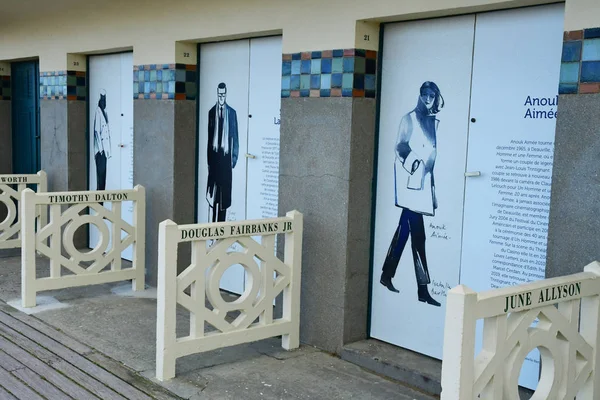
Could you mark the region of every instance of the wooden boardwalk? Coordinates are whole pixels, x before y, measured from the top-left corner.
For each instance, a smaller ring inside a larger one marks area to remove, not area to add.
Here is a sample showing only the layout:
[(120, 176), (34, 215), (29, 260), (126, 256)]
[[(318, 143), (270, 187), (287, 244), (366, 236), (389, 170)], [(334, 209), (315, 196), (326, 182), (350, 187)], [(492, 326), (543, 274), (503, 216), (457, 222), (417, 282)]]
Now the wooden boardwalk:
[(99, 353), (93, 349), (54, 329), (38, 319), (19, 312), (0, 301), (0, 400), (11, 399), (34, 400), (42, 399), (121, 400), (127, 399), (142, 400), (159, 399), (157, 400), (180, 399), (165, 389), (138, 375), (133, 371)]

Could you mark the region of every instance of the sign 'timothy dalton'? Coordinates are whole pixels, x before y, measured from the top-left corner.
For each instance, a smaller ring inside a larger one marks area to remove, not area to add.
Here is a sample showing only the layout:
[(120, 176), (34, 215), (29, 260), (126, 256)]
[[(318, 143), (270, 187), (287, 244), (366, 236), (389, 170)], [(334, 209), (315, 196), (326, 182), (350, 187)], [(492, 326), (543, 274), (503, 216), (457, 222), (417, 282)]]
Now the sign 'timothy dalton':
[(505, 297), (505, 306), (503, 312), (511, 312), (519, 309), (541, 305), (545, 303), (551, 303), (557, 300), (575, 297), (581, 295), (581, 288), (582, 282), (576, 282), (574, 283), (564, 284), (511, 295)]

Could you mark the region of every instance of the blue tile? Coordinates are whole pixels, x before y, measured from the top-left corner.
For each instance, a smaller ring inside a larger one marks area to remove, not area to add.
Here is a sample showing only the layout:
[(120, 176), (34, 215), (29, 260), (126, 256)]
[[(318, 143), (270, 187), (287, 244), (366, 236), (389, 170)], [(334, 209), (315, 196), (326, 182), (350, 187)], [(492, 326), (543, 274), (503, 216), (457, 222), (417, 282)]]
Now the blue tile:
[(306, 89), (304, 90), (300, 90), (300, 97), (309, 97), (310, 95), (310, 90)]
[(340, 88), (342, 87), (343, 79), (343, 75), (340, 73), (335, 73), (331, 75), (331, 88)]
[(321, 59), (313, 59), (311, 62), (311, 69), (310, 73), (313, 74), (320, 74), (321, 72)]
[(600, 38), (596, 39), (592, 39), (584, 40), (583, 44), (582, 61), (596, 61), (600, 60)]
[(185, 82), (186, 80), (186, 71), (184, 70), (176, 70), (175, 73), (175, 80), (178, 82)]
[(300, 70), (301, 74), (310, 74), (311, 68), (311, 60), (301, 60), (301, 66)]
[(600, 61), (585, 61), (581, 63), (581, 75), (580, 82), (600, 82)]
[(354, 72), (354, 57), (344, 57), (343, 60), (343, 72), (346, 73)]
[(584, 32), (584, 38), (587, 39), (596, 38), (600, 38), (600, 28), (591, 28), (589, 29), (585, 29)]
[(309, 90), (310, 88), (311, 76), (309, 75), (301, 75), (300, 78), (300, 90)]
[(559, 94), (577, 94), (578, 92), (578, 84), (566, 84), (562, 83), (560, 84), (559, 85)]
[(290, 86), (290, 90), (299, 90), (300, 88), (300, 75), (292, 75), (291, 78)]
[(140, 93), (144, 93), (144, 90), (145, 86), (144, 82), (138, 82), (138, 88), (137, 92)]
[(292, 60), (301, 60), (301, 53), (293, 53), (292, 56)]
[(282, 90), (290, 90), (291, 86), (289, 85), (291, 84), (290, 80), (290, 76), (283, 76), (282, 79), (281, 85)]
[(168, 83), (168, 87), (167, 87), (169, 95), (170, 94), (174, 94), (175, 92), (175, 81), (169, 81)]
[(155, 70), (151, 70), (150, 73), (150, 81), (155, 82), (157, 81), (157, 71)]
[(350, 73), (345, 73), (343, 74), (342, 83), (342, 88), (345, 89), (351, 89), (353, 88), (354, 80), (354, 74)]
[(569, 42), (564, 42), (562, 52), (562, 62), (573, 62), (581, 60), (581, 55), (582, 41), (571, 41)]
[(292, 66), (291, 68), (292, 62), (290, 61), (284, 61), (282, 64), (282, 74), (283, 76), (287, 76), (291, 75)]
[(134, 82), (138, 82), (139, 81), (138, 77), (139, 75), (139, 71), (133, 71), (133, 80)]
[(155, 70), (157, 69), (157, 65), (155, 64), (150, 64), (150, 70), (153, 71), (151, 70)]
[(144, 71), (138, 71), (138, 81), (142, 81), (143, 83), (144, 79), (144, 75), (145, 77)]
[[(168, 95), (168, 99), (174, 99), (175, 95), (175, 93), (173, 92), (169, 92)], [(169, 87), (170, 85), (171, 81), (170, 83), (169, 81)]]
[(150, 83), (151, 82), (147, 81), (145, 82), (144, 83), (144, 88), (143, 93), (150, 93)]
[(162, 81), (163, 70), (157, 70), (156, 75), (156, 80), (158, 81)]
[(321, 75), (319, 74), (314, 74), (310, 76), (310, 89), (316, 90), (321, 88)]
[(332, 73), (342, 73), (343, 71), (343, 58), (333, 58), (332, 61)]
[(321, 89), (320, 92), (320, 97), (330, 97), (331, 95), (331, 90), (329, 89)]
[(299, 60), (293, 60), (291, 64), (291, 74), (294, 75), (300, 75), (301, 65), (301, 61)]
[(150, 82), (150, 93), (156, 93), (157, 85), (157, 83), (155, 82)]
[(352, 97), (353, 95), (353, 89), (348, 89), (344, 88), (343, 90), (342, 88), (342, 97)]
[(150, 80), (150, 71), (144, 71), (144, 76), (143, 80), (147, 82), (151, 81)]
[(580, 63), (576, 62), (574, 63), (562, 63), (560, 71), (560, 78), (559, 83), (574, 83), (578, 82), (579, 78), (579, 69)]
[(365, 90), (376, 90), (376, 75), (370, 74), (366, 74), (365, 77), (365, 82), (364, 86)]
[(343, 53), (344, 53), (343, 49), (337, 49), (339, 50), (334, 50), (332, 51), (333, 57), (343, 57)]
[[(162, 82), (156, 82), (156, 93), (158, 94), (163, 92), (163, 84)], [(166, 87), (169, 85), (167, 84), (165, 85), (164, 86)]]
[(290, 96), (290, 91), (288, 90), (282, 90), (281, 93), (281, 97), (284, 98), (289, 98)]
[(311, 58), (314, 59), (320, 59), (322, 56), (322, 52), (320, 51), (313, 51), (311, 54)]
[(321, 89), (330, 89), (331, 87), (331, 74), (325, 74), (321, 75)]
[(326, 74), (330, 74), (332, 71), (332, 60), (331, 58), (321, 59), (321, 73)]
[(354, 74), (354, 82), (353, 86), (355, 89), (359, 89), (363, 90), (365, 89), (364, 74)]

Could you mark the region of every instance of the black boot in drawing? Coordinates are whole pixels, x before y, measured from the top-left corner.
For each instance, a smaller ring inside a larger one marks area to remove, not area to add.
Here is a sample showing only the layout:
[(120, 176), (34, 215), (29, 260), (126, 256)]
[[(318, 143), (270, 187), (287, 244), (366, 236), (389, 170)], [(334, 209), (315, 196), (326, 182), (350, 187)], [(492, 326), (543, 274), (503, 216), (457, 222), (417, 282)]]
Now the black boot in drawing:
[(380, 279), (380, 283), (384, 286), (389, 290), (395, 293), (399, 293), (399, 290), (395, 288), (390, 277), (386, 276), (383, 272)]
[(427, 285), (425, 284), (419, 284), (418, 287), (418, 301), (423, 302), (440, 308), (441, 304), (431, 297), (431, 296), (428, 291)]

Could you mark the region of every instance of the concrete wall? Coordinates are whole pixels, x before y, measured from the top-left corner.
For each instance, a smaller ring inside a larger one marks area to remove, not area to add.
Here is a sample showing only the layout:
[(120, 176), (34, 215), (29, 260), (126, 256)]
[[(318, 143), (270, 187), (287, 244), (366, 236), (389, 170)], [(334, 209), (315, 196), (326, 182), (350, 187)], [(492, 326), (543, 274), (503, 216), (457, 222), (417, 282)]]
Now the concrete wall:
[(367, 331), (371, 197), (371, 185), (373, 173), (373, 162), (375, 101), (370, 99), (334, 98), (315, 99), (298, 98), (282, 100), (279, 207), (281, 213), (295, 208), (305, 215), (301, 307), (301, 340), (333, 352), (339, 352), (344, 342), (365, 338)]
[[(64, 191), (68, 190), (68, 161), (67, 157), (68, 133), (67, 111), (68, 109), (67, 100), (40, 100), (40, 124), (41, 146), (41, 167), (48, 175), (48, 191)], [(84, 169), (85, 163), (78, 168)]]
[[(363, 25), (356, 26), (358, 20), (383, 21), (425, 18), (554, 2), (550, 0), (441, 0), (419, 1), (380, 0), (373, 2), (354, 0), (312, 0), (294, 1), (262, 0), (258, 1), (234, 0), (219, 2), (204, 0), (181, 0), (169, 5), (165, 11), (165, 1), (157, 0), (104, 1), (99, 9), (96, 3), (71, 0), (52, 1), (35, 0), (26, 2), (15, 2), (0, 15), (3, 42), (0, 48), (0, 60), (40, 56), (41, 71), (68, 70), (66, 53), (90, 53), (111, 50), (134, 49), (134, 64), (172, 63), (180, 55), (176, 46), (177, 41), (210, 41), (284, 32), (283, 47), (285, 53), (313, 50), (328, 50), (336, 48), (362, 48), (377, 50), (377, 36), (373, 34), (369, 41), (362, 40)], [(592, 2), (596, 0), (568, 0), (577, 2), (574, 7), (577, 11), (579, 2)], [(156, 29), (158, 20), (160, 25), (169, 29)]]
[(11, 115), (11, 100), (0, 100), (0, 174), (12, 173), (12, 138)]
[(600, 200), (600, 94), (564, 95), (559, 98), (559, 112), (560, 116), (557, 120), (550, 215), (547, 264), (546, 275), (551, 277), (580, 272), (584, 266), (595, 260), (600, 260)]
[(84, 101), (68, 101), (67, 120), (68, 141), (67, 152), (67, 166), (68, 170), (67, 181), (68, 190), (88, 190), (88, 170), (87, 166), (89, 165), (88, 156), (87, 129), (87, 103)]
[[(151, 100), (134, 100), (134, 183), (143, 185), (146, 189), (147, 200), (146, 235), (146, 265), (148, 284), (156, 285), (158, 234), (158, 224), (168, 218), (179, 224), (195, 222), (195, 191), (196, 151), (196, 106), (194, 101)], [(190, 258), (189, 247), (183, 246), (179, 261), (180, 269), (189, 264)]]

